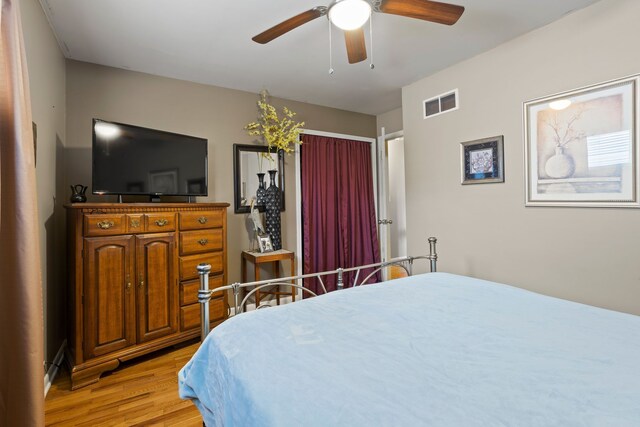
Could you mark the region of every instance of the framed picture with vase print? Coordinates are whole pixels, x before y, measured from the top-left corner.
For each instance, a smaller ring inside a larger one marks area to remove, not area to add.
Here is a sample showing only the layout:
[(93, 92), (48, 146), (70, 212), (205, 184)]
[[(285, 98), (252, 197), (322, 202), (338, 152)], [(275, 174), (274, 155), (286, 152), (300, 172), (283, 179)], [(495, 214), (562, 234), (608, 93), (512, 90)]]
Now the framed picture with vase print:
[(640, 207), (638, 159), (638, 99), (639, 75), (635, 75), (524, 102), (526, 206), (619, 207)]

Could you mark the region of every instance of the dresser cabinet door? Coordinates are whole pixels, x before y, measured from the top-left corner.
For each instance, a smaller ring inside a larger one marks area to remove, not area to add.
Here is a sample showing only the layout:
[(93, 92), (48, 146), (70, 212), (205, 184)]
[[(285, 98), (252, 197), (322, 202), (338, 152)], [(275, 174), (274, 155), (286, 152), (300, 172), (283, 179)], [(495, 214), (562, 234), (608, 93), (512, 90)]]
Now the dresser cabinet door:
[(134, 236), (115, 236), (113, 237), (84, 238), (84, 293), (83, 297), (84, 335), (84, 355), (88, 359), (128, 347), (136, 343), (135, 332), (135, 295), (132, 283), (134, 279)]
[(138, 342), (141, 343), (161, 337), (177, 333), (178, 313), (178, 287), (176, 277), (175, 233), (140, 235), (136, 237), (137, 278), (137, 302)]

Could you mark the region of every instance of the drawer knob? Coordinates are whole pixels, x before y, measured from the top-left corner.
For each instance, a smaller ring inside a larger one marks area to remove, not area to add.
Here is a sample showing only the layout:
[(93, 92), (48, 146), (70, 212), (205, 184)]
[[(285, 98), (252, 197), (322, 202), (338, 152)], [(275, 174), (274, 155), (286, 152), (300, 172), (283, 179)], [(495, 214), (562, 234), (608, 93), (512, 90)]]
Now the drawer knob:
[(130, 223), (131, 228), (138, 228), (140, 225), (140, 221), (136, 219), (132, 219)]
[(104, 220), (97, 223), (97, 227), (101, 229), (106, 230), (111, 228), (115, 225), (113, 221), (109, 220)]
[(203, 216), (204, 217), (199, 217), (197, 221), (201, 224), (206, 224), (208, 222), (208, 218)]
[(204, 246), (208, 243), (208, 239), (204, 238), (199, 240), (198, 239), (198, 243), (203, 246)]
[(166, 219), (159, 219), (155, 221), (155, 224), (160, 227), (166, 226), (167, 225), (169, 221)]

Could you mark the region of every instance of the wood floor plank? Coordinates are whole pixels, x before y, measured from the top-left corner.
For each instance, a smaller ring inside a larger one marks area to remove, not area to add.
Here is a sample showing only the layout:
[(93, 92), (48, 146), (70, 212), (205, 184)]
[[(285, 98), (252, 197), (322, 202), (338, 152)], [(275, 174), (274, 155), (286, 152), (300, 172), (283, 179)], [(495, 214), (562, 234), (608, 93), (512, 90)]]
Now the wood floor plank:
[[(154, 417), (132, 424), (132, 427), (140, 427), (152, 425), (173, 425), (174, 421), (175, 422), (183, 421), (184, 416), (191, 416), (190, 408), (185, 408), (175, 411), (169, 414), (159, 414)], [(202, 422), (200, 419), (200, 426)]]
[(45, 400), (45, 425), (50, 426), (135, 426), (164, 425), (188, 427), (193, 426), (202, 426), (202, 418), (194, 405), (189, 401), (179, 399), (177, 374), (198, 348), (199, 342), (177, 348), (164, 350), (151, 355), (124, 363), (116, 371), (104, 376), (96, 383), (72, 392), (69, 373), (63, 370), (54, 381)]

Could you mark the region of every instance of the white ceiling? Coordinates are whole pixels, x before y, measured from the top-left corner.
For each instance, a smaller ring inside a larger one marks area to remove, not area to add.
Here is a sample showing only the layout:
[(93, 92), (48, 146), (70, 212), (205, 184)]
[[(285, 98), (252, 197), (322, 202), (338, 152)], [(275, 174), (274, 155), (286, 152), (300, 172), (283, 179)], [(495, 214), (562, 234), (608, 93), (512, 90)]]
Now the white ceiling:
[[(333, 30), (333, 75), (329, 75), (329, 34), (327, 18), (321, 17), (296, 29), (264, 46), (251, 41), (251, 37), (292, 16), (318, 5), (327, 5), (330, 1), (316, 0), (40, 0), (67, 58), (196, 82), (255, 92), (267, 88), (273, 96), (370, 114), (378, 114), (400, 107), (402, 87), (453, 64), (492, 48), (508, 40), (558, 19), (567, 13), (594, 3), (598, 0), (454, 0), (453, 3), (465, 6), (466, 11), (456, 25), (451, 27), (393, 15), (374, 14), (373, 54), (376, 69), (370, 70), (368, 61), (353, 65), (347, 63), (343, 36), (338, 29)], [(367, 51), (372, 52), (367, 30)]]

